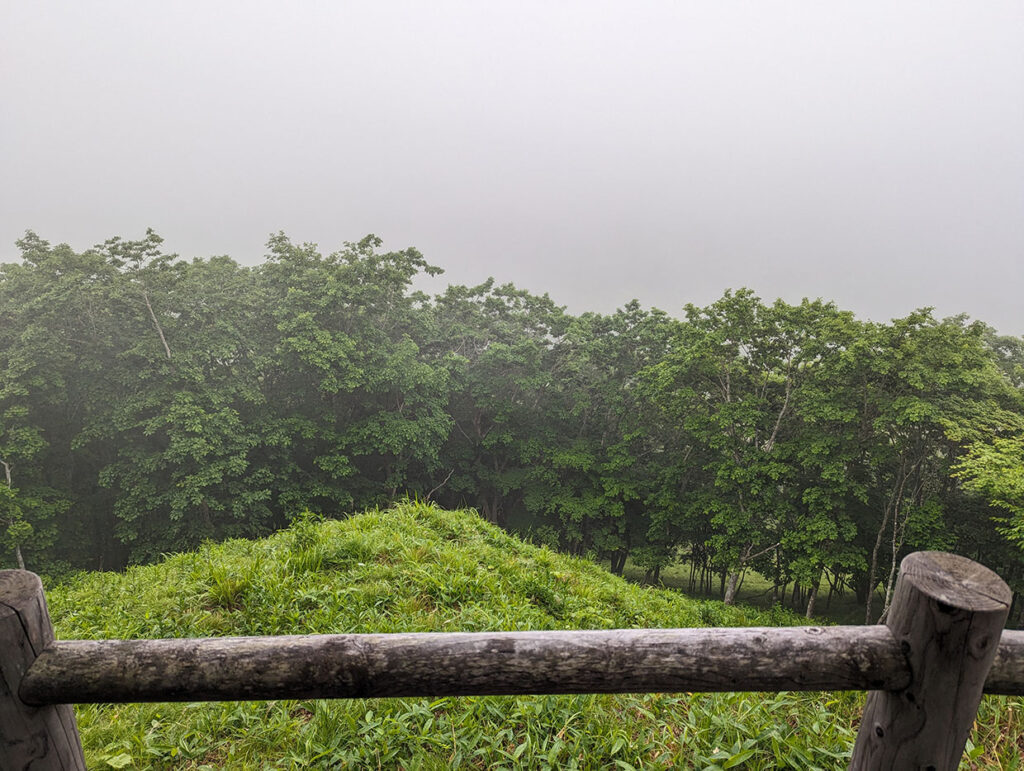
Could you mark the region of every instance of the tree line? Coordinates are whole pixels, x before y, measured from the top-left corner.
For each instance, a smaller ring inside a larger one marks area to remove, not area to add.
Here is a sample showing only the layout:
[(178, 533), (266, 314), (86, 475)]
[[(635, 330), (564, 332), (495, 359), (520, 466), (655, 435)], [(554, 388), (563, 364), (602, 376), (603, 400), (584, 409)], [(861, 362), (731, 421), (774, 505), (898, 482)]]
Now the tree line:
[(372, 236), (325, 256), (316, 246), (273, 235), (263, 264), (247, 268), (226, 257), (187, 261), (165, 253), (159, 236), (150, 231), (139, 241), (116, 238), (81, 253), (29, 233), (18, 242), (22, 260), (0, 266), (0, 551), (5, 562), (58, 573), (78, 569), (116, 569), (217, 538), (263, 536), (306, 509), (337, 516), (415, 494), (449, 507), (474, 506), (487, 519), (565, 551), (606, 559), (615, 573), (630, 559), (655, 580), (666, 565), (688, 561), (694, 581), (712, 582), (730, 603), (746, 570), (757, 570), (812, 614), (819, 589), (852, 588), (872, 620), (889, 600), (899, 559), (911, 549), (947, 548), (981, 560), (1015, 582), (1024, 579), (1024, 342), (962, 317), (939, 320), (926, 308), (886, 324), (864, 321), (826, 301), (764, 302), (748, 290), (730, 291), (705, 308), (686, 304), (682, 319), (632, 302), (612, 314), (569, 314), (550, 299), (507, 285), (452, 286), (433, 298), (414, 288), (418, 275), (441, 273), (414, 248), (390, 253)]

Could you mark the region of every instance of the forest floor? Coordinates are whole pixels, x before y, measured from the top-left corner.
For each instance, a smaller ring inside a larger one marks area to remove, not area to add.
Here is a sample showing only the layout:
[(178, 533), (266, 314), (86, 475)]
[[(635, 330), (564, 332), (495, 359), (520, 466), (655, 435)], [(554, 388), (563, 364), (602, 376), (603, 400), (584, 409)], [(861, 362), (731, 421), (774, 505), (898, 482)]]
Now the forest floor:
[[(850, 590), (840, 593), (835, 593), (829, 602), (827, 586), (823, 586), (816, 603), (814, 619), (832, 624), (844, 625), (864, 623), (864, 607)], [(747, 571), (737, 594), (737, 603), (764, 610), (772, 609), (772, 581), (753, 571)], [(717, 579), (711, 592), (689, 591), (689, 565), (679, 564), (662, 569), (658, 587), (680, 592), (690, 598), (705, 600), (718, 600), (722, 599)], [(630, 582), (643, 585), (646, 570), (627, 561), (622, 576)], [(884, 601), (884, 594), (877, 590), (874, 605), (876, 615), (881, 609)], [(786, 609), (802, 617), (806, 607), (792, 608), (787, 597)]]

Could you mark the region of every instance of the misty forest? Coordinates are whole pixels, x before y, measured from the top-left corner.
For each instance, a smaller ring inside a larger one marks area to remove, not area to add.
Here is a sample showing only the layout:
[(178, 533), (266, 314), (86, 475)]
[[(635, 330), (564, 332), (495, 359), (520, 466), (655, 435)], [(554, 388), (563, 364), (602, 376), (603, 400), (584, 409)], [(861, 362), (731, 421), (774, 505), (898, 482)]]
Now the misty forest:
[(0, 769), (629, 771), (913, 768), (1024, 771), (1024, 107), (1021, 2), (781, 3), (145, 3), (105, 0), (94, 3), (7, 3), (0, 14), (0, 273)]
[[(865, 321), (827, 301), (767, 302), (748, 289), (729, 290), (708, 306), (685, 305), (679, 317), (633, 301), (610, 315), (568, 312), (553, 299), (507, 284), (453, 285), (432, 297), (421, 288), (442, 271), (415, 249), (388, 252), (373, 235), (328, 254), (280, 234), (270, 237), (264, 262), (249, 268), (226, 256), (188, 261), (164, 252), (160, 236), (149, 230), (139, 241), (114, 238), (81, 253), (28, 232), (18, 243), (21, 260), (0, 266), (0, 564), (42, 574), (58, 641), (373, 633), (682, 628), (876, 622), (892, 603), (900, 560), (917, 550), (952, 551), (991, 566), (1017, 590), (1024, 585), (1024, 342), (964, 316), (939, 320), (926, 308), (886, 323)], [(109, 704), (79, 703), (74, 710), (88, 768), (621, 768), (833, 768), (851, 759), (864, 699), (855, 691), (781, 693), (652, 693)], [(984, 698), (964, 754), (973, 767), (1018, 768), (1024, 744), (1024, 714), (1014, 696)], [(1024, 606), (1014, 601), (1008, 624), (1024, 622)]]
[(0, 529), (4, 567), (23, 566), (59, 580), (77, 571), (118, 570), (213, 541), (270, 535), (305, 511), (338, 517), (411, 498), (476, 511), (489, 522), (554, 550), (598, 560), (617, 575), (629, 564), (652, 584), (674, 567), (690, 591), (714, 592), (729, 605), (747, 574), (763, 576), (773, 599), (811, 617), (834, 592), (856, 598), (862, 620), (875, 621), (890, 598), (898, 561), (911, 550), (946, 549), (981, 560), (1019, 587), (1024, 578), (1024, 341), (965, 318), (936, 319), (927, 308), (887, 323), (866, 322), (826, 301), (766, 302), (747, 289), (728, 291), (707, 307), (686, 305), (681, 318), (632, 302), (611, 315), (567, 313), (555, 300), (507, 285), (452, 286), (433, 298), (416, 289), (418, 276), (441, 273), (414, 249), (387, 253), (372, 235), (331, 254), (273, 235), (263, 264), (246, 268), (226, 256), (188, 261), (166, 254), (151, 230), (139, 241), (114, 238), (81, 254), (29, 232), (19, 243), (21, 262), (0, 266)]

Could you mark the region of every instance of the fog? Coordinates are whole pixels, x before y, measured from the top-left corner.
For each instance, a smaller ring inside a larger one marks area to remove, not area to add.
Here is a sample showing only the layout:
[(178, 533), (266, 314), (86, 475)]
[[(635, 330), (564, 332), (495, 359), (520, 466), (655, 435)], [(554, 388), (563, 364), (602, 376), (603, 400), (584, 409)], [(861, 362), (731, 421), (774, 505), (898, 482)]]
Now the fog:
[(374, 232), (391, 248), (416, 247), (448, 272), (429, 288), (496, 277), (551, 296), (574, 311), (609, 311), (634, 297), (678, 315), (684, 302), (709, 303), (729, 287), (751, 286), (764, 298), (824, 297), (867, 318), (885, 320), (928, 304), (941, 316), (965, 312), (1011, 334), (1024, 333), (1020, 299), (1024, 282), (1024, 5), (1017, 2), (757, 3), (708, 1), (652, 3), (252, 3), (6, 3), (0, 18), (0, 261), (16, 258), (15, 240), (27, 229), (82, 250), (111, 236), (139, 237), (151, 225), (184, 257), (228, 254), (249, 265), (262, 260), (268, 234), (280, 230), (329, 251)]

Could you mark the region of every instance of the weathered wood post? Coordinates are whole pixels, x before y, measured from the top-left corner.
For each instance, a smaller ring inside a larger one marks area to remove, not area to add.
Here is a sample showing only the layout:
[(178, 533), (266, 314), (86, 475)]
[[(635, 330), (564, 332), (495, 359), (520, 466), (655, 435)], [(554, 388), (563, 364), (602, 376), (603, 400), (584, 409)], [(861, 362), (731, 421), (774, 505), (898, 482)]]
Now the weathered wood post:
[(41, 651), (55, 639), (40, 579), (33, 573), (17, 570), (2, 570), (0, 574), (0, 769), (43, 771), (51, 769), (86, 769), (84, 758), (73, 709), (70, 705), (31, 707), (23, 703), (19, 697), (19, 688), (24, 675)]
[(1009, 611), (1011, 592), (1005, 583), (990, 569), (960, 556), (938, 552), (916, 552), (904, 558), (886, 624), (905, 654), (911, 675), (909, 686), (900, 690), (869, 693), (849, 769), (923, 769), (939, 771), (958, 768), (979, 705), (985, 680), (993, 661)]

